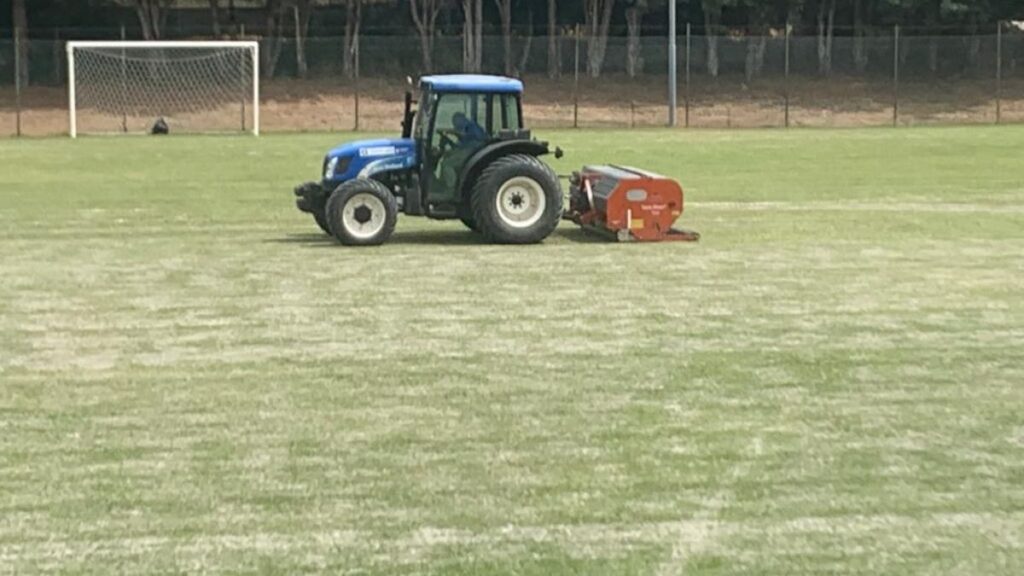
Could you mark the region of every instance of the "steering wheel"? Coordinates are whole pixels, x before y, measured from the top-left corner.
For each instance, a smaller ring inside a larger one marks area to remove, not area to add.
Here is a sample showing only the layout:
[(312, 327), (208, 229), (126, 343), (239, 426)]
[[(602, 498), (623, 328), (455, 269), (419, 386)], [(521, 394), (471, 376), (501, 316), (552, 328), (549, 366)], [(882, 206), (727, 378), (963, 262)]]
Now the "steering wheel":
[(443, 153), (446, 148), (454, 148), (458, 142), (458, 134), (456, 131), (447, 129), (438, 129), (437, 132), (440, 137), (439, 153)]

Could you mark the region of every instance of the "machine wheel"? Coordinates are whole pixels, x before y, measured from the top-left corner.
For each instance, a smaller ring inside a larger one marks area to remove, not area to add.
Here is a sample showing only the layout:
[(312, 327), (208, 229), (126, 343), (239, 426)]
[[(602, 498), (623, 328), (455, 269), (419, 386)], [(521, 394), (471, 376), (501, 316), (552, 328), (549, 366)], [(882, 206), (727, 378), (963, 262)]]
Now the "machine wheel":
[(468, 229), (473, 232), (479, 233), (480, 229), (473, 217), (470, 203), (468, 201), (464, 201), (457, 211), (458, 218), (464, 225)]
[(382, 183), (369, 179), (357, 178), (341, 184), (331, 195), (326, 205), (325, 220), (332, 235), (345, 245), (379, 245), (388, 239), (394, 230), (397, 219), (397, 203), (392, 193)]
[(313, 210), (312, 215), (317, 224), (323, 231), (329, 235), (332, 234), (328, 225), (326, 218), (326, 213), (324, 208), (319, 210)]
[(481, 232), (492, 242), (515, 244), (537, 243), (545, 239), (558, 225), (562, 211), (562, 195), (556, 175), (548, 166), (533, 156), (518, 154), (512, 154), (496, 160), (484, 169), (474, 185), (471, 200), (472, 215)]

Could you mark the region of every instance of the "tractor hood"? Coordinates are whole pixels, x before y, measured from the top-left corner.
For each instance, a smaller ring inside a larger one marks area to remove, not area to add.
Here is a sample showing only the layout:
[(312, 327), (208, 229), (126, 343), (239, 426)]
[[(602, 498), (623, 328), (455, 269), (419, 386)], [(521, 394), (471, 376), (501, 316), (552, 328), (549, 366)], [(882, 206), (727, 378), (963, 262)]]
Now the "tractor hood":
[(325, 159), (323, 176), (325, 181), (341, 182), (356, 177), (369, 177), (377, 173), (412, 168), (416, 161), (415, 140), (398, 138), (384, 138), (354, 141), (342, 144), (329, 151)]

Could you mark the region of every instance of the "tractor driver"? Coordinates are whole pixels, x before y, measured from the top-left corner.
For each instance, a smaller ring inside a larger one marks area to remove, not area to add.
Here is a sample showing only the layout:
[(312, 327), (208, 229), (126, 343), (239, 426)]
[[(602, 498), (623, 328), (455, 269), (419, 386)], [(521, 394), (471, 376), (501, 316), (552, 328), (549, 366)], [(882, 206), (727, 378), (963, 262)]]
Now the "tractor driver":
[(448, 190), (454, 190), (457, 182), (459, 172), (469, 157), (473, 153), (483, 145), (487, 138), (487, 133), (479, 124), (468, 118), (463, 112), (456, 112), (452, 118), (452, 127), (458, 139), (456, 145), (446, 152), (441, 163), (441, 174), (442, 180)]

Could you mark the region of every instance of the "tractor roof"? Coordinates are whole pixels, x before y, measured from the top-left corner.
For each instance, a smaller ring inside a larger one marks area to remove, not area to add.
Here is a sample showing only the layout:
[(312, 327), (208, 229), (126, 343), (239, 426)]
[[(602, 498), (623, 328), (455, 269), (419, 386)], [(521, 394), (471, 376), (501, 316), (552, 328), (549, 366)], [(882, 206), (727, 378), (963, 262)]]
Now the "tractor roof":
[(431, 90), (438, 92), (473, 92), (496, 93), (508, 93), (521, 94), (524, 86), (520, 80), (499, 76), (463, 74), (460, 75), (439, 75), (425, 76), (421, 78), (421, 84), (430, 86)]

